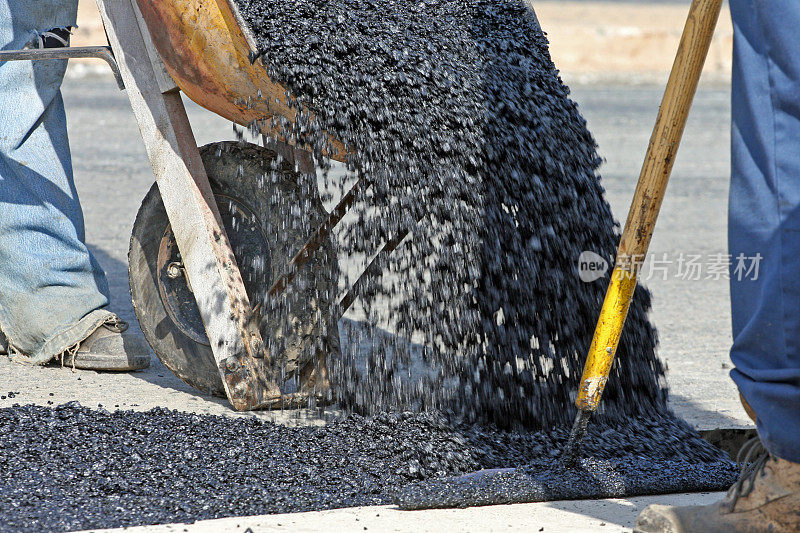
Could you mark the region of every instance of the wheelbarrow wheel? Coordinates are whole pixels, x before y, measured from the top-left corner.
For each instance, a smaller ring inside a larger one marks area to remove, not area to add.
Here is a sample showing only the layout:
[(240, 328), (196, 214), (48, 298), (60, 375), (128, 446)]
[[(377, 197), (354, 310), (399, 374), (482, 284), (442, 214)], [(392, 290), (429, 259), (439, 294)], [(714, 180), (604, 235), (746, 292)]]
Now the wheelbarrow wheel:
[[(337, 263), (332, 244), (328, 239), (316, 252), (277, 302), (268, 300), (267, 291), (308, 236), (327, 216), (315, 187), (303, 190), (300, 178), (287, 163), (277, 164), (277, 154), (255, 145), (236, 142), (219, 142), (200, 147), (200, 153), (252, 307), (262, 309), (261, 332), (274, 364), (280, 366), (278, 374), (284, 377), (282, 393), (296, 396), (314, 386), (316, 395), (327, 386), (326, 355), (338, 351), (338, 332), (333, 300), (337, 284)], [(134, 224), (129, 253), (129, 278), (133, 306), (144, 335), (158, 357), (177, 377), (198, 390), (220, 396), (226, 395), (204, 328), (158, 188), (155, 183), (142, 202)]]

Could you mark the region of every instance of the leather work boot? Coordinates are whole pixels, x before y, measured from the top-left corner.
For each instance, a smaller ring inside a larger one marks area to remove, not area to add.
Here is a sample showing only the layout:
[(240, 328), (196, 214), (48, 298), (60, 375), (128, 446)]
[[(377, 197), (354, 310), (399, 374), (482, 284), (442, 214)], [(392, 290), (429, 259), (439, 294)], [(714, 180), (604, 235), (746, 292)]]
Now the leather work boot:
[(639, 514), (634, 531), (641, 533), (677, 533), (796, 532), (800, 531), (800, 464), (784, 460), (770, 455), (756, 436), (743, 446), (740, 456), (744, 455), (743, 468), (739, 479), (729, 491), (723, 500), (712, 505), (679, 507), (659, 505), (650, 505)]
[(67, 366), (77, 369), (108, 371), (125, 371), (140, 370), (148, 367), (150, 363), (150, 351), (149, 346), (143, 338), (126, 332), (129, 324), (113, 316), (76, 346), (57, 357), (63, 366)]

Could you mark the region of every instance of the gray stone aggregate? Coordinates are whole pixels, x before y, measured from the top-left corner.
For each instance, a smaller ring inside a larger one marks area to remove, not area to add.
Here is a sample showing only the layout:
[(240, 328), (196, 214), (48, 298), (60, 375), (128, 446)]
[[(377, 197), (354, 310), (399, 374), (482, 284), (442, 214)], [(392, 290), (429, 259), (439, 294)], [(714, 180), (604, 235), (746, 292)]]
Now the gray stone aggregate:
[[(258, 43), (258, 57), (274, 80), (284, 83), (299, 114), (293, 123), (275, 121), (285, 137), (311, 147), (323, 168), (327, 163), (323, 154), (332, 149), (325, 131), (334, 135), (351, 150), (347, 166), (372, 185), (359, 196), (352, 219), (344, 222), (341, 239), (343, 252), (369, 258), (381, 244), (411, 231), (414, 235), (382, 262), (381, 275), (369, 276), (358, 292), (370, 326), (387, 319), (400, 340), (418, 338), (434, 373), (405, 384), (400, 376), (409, 359), (402, 354), (389, 360), (385, 344), (368, 356), (367, 374), (353, 372), (355, 354), (345, 352), (331, 361), (335, 395), (342, 407), (363, 413), (390, 408), (442, 408), (471, 420), (484, 420), (507, 427), (524, 425), (538, 428), (569, 423), (575, 410), (570, 407), (606, 286), (581, 282), (576, 267), (581, 251), (592, 250), (612, 262), (619, 233), (599, 180), (596, 144), (551, 61), (546, 40), (529, 3), (522, 0), (485, 1), (313, 1), (238, 0), (238, 4)], [(604, 400), (604, 416), (621, 422), (630, 416), (659, 413), (667, 409), (663, 367), (655, 355), (656, 335), (647, 318), (650, 294), (642, 287), (636, 293)], [(375, 304), (389, 300), (388, 309)]]
[[(542, 497), (635, 493), (669, 490), (709, 490), (723, 488), (732, 482), (735, 468), (720, 451), (699, 439), (689, 427), (676, 419), (632, 419), (626, 427), (591, 425), (585, 448), (593, 473), (607, 474), (609, 481), (577, 485), (572, 476), (551, 467), (568, 434), (566, 430), (511, 432), (474, 425), (453, 425), (438, 413), (395, 413), (366, 418), (350, 414), (321, 427), (290, 427), (259, 419), (190, 414), (159, 408), (144, 412), (87, 409), (74, 402), (53, 407), (19, 406), (0, 408), (0, 531), (60, 531), (191, 521), (229, 516), (243, 516), (392, 503), (399, 490), (410, 486), (416, 502), (426, 494), (417, 482), (433, 482), (427, 490), (450, 486), (451, 481), (435, 481), (477, 470), (520, 466), (523, 483), (515, 483), (516, 497), (538, 494)], [(436, 501), (449, 505), (464, 505), (451, 499)], [(542, 492), (542, 479), (548, 479), (547, 492)], [(497, 488), (497, 478), (488, 487)], [(577, 477), (589, 475), (582, 469)]]

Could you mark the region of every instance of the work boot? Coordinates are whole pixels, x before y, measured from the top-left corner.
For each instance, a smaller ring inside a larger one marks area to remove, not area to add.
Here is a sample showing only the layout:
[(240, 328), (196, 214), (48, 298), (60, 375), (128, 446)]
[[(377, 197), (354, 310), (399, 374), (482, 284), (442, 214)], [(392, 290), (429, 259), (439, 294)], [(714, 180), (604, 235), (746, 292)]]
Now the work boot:
[(755, 437), (746, 443), (741, 450), (740, 457), (744, 456), (742, 471), (739, 479), (728, 492), (723, 500), (712, 505), (679, 507), (659, 505), (650, 505), (641, 512), (637, 519), (634, 531), (640, 533), (679, 533), (796, 532), (800, 531), (800, 464), (777, 458), (766, 451), (759, 439)]
[(129, 324), (112, 315), (107, 321), (85, 339), (56, 358), (62, 365), (77, 369), (108, 371), (125, 371), (140, 370), (148, 367), (150, 363), (150, 350), (148, 345), (142, 337), (126, 332)]

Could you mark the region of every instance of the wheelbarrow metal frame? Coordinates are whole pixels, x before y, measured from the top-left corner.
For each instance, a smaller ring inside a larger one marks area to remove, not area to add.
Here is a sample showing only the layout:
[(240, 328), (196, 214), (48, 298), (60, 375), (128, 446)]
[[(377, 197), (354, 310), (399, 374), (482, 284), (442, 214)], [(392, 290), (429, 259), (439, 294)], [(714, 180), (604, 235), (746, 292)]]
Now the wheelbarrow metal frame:
[(222, 222), (179, 91), (156, 50), (138, 7), (133, 0), (97, 0), (97, 4), (154, 172), (156, 181), (190, 281), (229, 402), (238, 410), (251, 410), (268, 403), (279, 391), (268, 361), (268, 356), (243, 283), (242, 278)]
[(112, 51), (109, 46), (88, 46), (86, 47), (73, 47), (17, 50), (10, 50), (0, 51), (0, 62), (7, 61), (42, 60), (51, 59), (94, 58), (103, 59), (110, 67), (120, 90), (125, 89), (124, 84)]
[[(293, 121), (296, 110), (288, 104), (288, 91), (269, 78), (263, 65), (250, 60), (257, 46), (232, 0), (157, 1), (153, 0), (96, 0), (110, 46), (72, 47), (0, 52), (0, 61), (62, 59), (93, 56), (107, 61), (121, 90), (126, 89), (183, 262), (228, 399), (236, 410), (251, 410), (273, 404), (280, 393), (258, 325), (257, 310), (253, 311), (227, 235), (179, 92), (213, 112), (247, 127), (254, 120), (265, 126), (264, 117), (281, 116)], [(269, 290), (271, 298), (281, 293), (369, 184), (361, 178), (351, 189), (301, 248)], [(265, 147), (269, 144), (286, 158), (297, 158), (302, 171), (313, 172), (313, 163), (290, 143), (267, 140), (272, 131), (263, 131)], [(340, 314), (353, 303), (361, 277), (338, 304)], [(347, 152), (341, 142), (331, 138), (332, 158), (342, 161)], [(379, 253), (392, 251), (401, 239), (387, 243)], [(377, 257), (362, 275), (375, 271)]]

